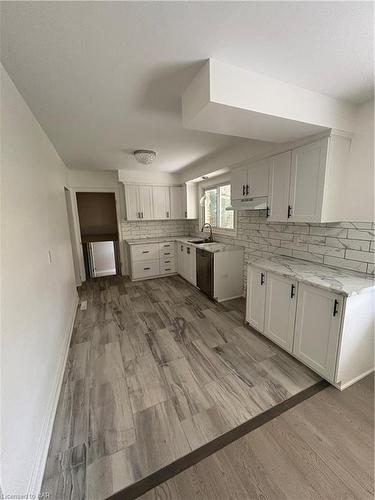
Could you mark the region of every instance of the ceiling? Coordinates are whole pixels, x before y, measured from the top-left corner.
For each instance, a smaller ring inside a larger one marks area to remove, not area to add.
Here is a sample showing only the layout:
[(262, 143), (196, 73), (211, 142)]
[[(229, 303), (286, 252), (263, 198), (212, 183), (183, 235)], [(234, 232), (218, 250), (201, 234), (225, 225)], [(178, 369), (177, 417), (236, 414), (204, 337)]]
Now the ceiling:
[(19, 90), (69, 168), (109, 170), (140, 168), (132, 156), (133, 149), (144, 148), (155, 149), (159, 154), (154, 166), (161, 171), (174, 172), (245, 140), (224, 135), (183, 129), (180, 96), (206, 59), (210, 57), (337, 98), (359, 103), (371, 98), (373, 91), (373, 23), (372, 2), (72, 2), (32, 2), (1, 2), (1, 30), (2, 62)]

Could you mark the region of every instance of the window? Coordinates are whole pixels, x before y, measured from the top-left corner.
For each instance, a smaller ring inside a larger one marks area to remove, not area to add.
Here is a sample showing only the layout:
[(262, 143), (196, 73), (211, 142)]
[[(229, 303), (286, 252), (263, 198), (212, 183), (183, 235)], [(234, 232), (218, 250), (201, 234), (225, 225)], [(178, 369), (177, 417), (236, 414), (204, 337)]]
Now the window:
[(227, 229), (231, 230), (234, 229), (234, 214), (233, 210), (226, 210), (226, 208), (230, 206), (231, 196), (231, 187), (229, 183), (225, 185), (220, 185), (205, 189), (204, 216), (204, 222), (211, 224), (213, 228)]

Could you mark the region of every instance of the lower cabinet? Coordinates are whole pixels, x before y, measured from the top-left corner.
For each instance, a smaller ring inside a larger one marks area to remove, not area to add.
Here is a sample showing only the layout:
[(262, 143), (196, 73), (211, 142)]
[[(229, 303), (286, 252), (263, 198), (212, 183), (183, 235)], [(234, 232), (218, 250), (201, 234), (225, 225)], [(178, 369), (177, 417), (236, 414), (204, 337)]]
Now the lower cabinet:
[(249, 324), (259, 331), (263, 333), (264, 329), (265, 304), (266, 292), (266, 272), (253, 267), (248, 267), (247, 286), (247, 296), (246, 319)]
[(293, 348), (294, 325), (297, 299), (297, 282), (288, 278), (271, 273), (267, 273), (265, 317), (263, 334), (289, 352), (292, 352)]
[(298, 293), (298, 306), (295, 325), (294, 336), (294, 345), (293, 352), (295, 356), (307, 365), (329, 380), (334, 380), (336, 361), (340, 332), (340, 328), (343, 305), (343, 297), (331, 292), (323, 290), (313, 286), (301, 284)]
[(174, 241), (158, 243), (148, 243), (128, 246), (128, 259), (130, 266), (130, 275), (132, 280), (152, 278), (164, 275), (172, 274), (176, 272), (175, 253), (175, 248)]
[(196, 286), (196, 251), (195, 247), (178, 242), (176, 243), (177, 261), (177, 272), (185, 279), (195, 286)]
[(374, 303), (375, 299), (375, 289), (347, 297), (337, 293), (304, 283), (299, 283), (295, 280), (272, 272), (248, 266), (246, 320), (250, 325), (340, 389), (347, 387), (372, 371), (374, 367), (373, 345), (375, 325)]

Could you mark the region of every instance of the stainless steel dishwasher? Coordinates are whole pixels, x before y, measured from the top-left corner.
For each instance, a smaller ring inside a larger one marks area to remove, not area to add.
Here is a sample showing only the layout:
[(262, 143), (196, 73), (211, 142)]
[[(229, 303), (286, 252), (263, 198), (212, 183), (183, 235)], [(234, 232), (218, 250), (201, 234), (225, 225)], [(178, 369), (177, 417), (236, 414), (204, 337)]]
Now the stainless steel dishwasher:
[(198, 248), (196, 250), (196, 268), (197, 286), (200, 290), (211, 298), (214, 298), (214, 253)]

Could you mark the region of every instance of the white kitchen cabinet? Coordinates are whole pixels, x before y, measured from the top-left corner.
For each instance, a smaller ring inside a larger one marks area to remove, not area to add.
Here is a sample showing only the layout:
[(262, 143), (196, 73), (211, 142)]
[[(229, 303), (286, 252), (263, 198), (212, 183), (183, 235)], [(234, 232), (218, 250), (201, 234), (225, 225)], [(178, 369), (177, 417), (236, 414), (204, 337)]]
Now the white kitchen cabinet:
[(297, 297), (297, 281), (272, 273), (267, 273), (265, 319), (263, 334), (289, 352), (292, 352), (293, 348), (294, 327)]
[(153, 208), (152, 187), (150, 186), (139, 186), (138, 190), (139, 204), (139, 209), (141, 214), (141, 218), (148, 220), (153, 219)]
[(246, 195), (248, 197), (263, 197), (268, 195), (268, 189), (269, 169), (270, 159), (266, 157), (265, 159), (258, 161), (251, 165), (248, 169), (248, 177)]
[(126, 185), (125, 188), (126, 213), (127, 220), (135, 220), (140, 219), (140, 212), (138, 202), (138, 186), (132, 185)]
[(168, 186), (153, 186), (152, 189), (153, 211), (153, 219), (171, 219), (171, 212), (170, 189)]
[(178, 220), (184, 219), (185, 215), (186, 207), (185, 209), (186, 190), (185, 186), (171, 186), (170, 189), (170, 201), (171, 219)]
[(361, 293), (345, 296), (312, 284), (298, 283), (297, 277), (285, 277), (281, 274), (252, 266), (248, 266), (248, 277), (246, 319), (248, 323), (338, 388), (342, 390), (359, 380), (374, 370), (374, 353), (373, 349), (375, 324), (375, 287), (370, 287)]
[(270, 158), (269, 175), (269, 184), (268, 205), (269, 209), (268, 216), (268, 220), (271, 221), (286, 222), (288, 219), (289, 191), (290, 185), (291, 157), (292, 155), (290, 150), (286, 152), (276, 155)]
[(249, 167), (243, 167), (232, 170), (231, 175), (231, 199), (236, 200), (241, 199), (246, 197), (247, 173)]
[(188, 281), (196, 287), (196, 248), (192, 246), (183, 243), (177, 242), (177, 271), (184, 279)]
[(184, 213), (184, 219), (198, 219), (198, 183), (189, 182), (186, 183), (183, 195)]
[(343, 307), (343, 297), (337, 294), (309, 285), (301, 284), (298, 293), (298, 306), (295, 327), (293, 354), (304, 363), (321, 375), (331, 381), (335, 380), (335, 373), (338, 345), (340, 333), (340, 326)]
[(324, 193), (325, 173), (327, 162), (327, 153), (328, 139), (323, 139), (310, 144), (303, 146), (292, 151), (291, 171), (289, 197), (289, 220), (292, 222), (320, 222), (322, 218), (323, 198)]
[(269, 158), (266, 158), (253, 163), (245, 167), (242, 167), (232, 170), (231, 175), (231, 199), (234, 200), (258, 197), (263, 197), (268, 195)]
[(265, 272), (254, 267), (248, 267), (247, 288), (246, 321), (260, 332), (263, 332), (264, 328), (265, 307), (266, 291), (266, 274)]
[(153, 207), (152, 190), (151, 186), (127, 185), (125, 187), (126, 206), (127, 220), (137, 220), (142, 219), (149, 220), (153, 218)]

